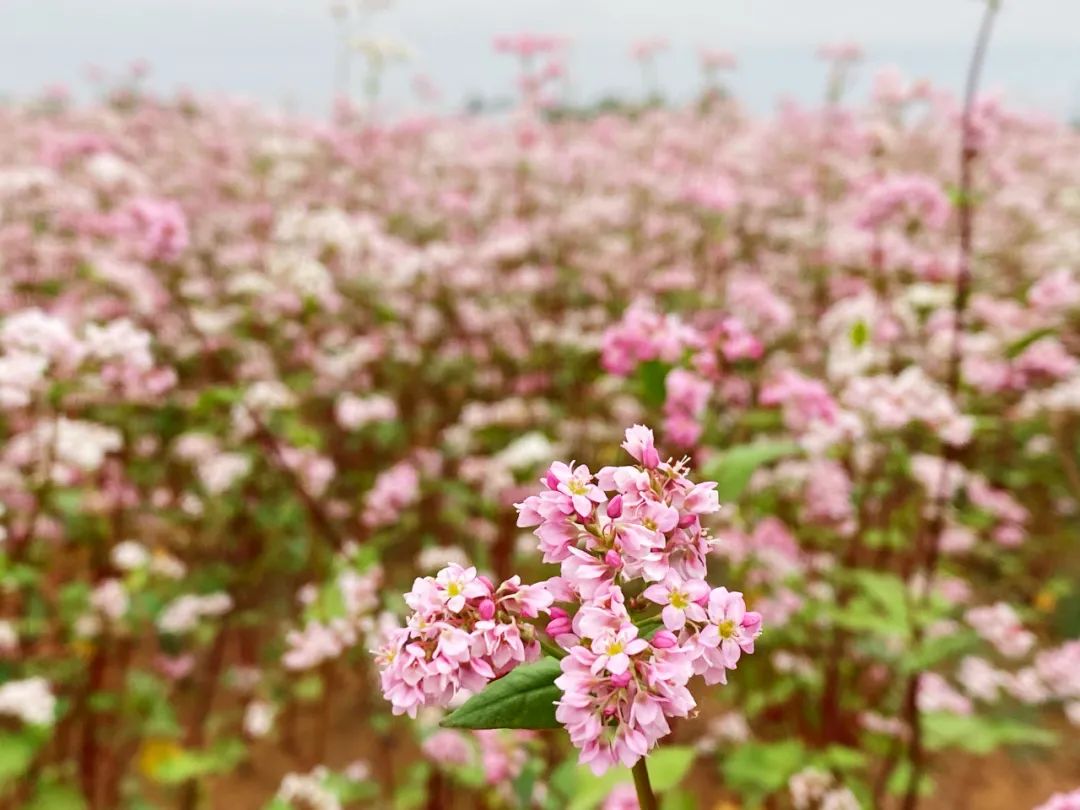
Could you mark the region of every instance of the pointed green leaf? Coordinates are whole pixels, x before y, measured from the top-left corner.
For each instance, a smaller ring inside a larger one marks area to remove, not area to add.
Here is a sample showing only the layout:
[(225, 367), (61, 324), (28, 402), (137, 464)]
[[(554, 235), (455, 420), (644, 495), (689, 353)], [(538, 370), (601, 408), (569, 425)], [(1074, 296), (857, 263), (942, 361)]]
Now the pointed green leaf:
[(752, 475), (757, 468), (772, 461), (797, 453), (799, 449), (798, 445), (789, 441), (761, 441), (729, 448), (705, 465), (701, 472), (701, 477), (706, 480), (714, 480), (718, 483), (717, 490), (721, 503), (737, 501), (742, 495), (750, 481)]
[(1014, 359), (1020, 355), (1036, 342), (1045, 337), (1054, 335), (1056, 330), (1052, 328), (1040, 328), (1028, 333), (1019, 339), (1008, 345), (1005, 354), (1010, 359)]
[(672, 366), (659, 360), (653, 360), (642, 363), (637, 370), (636, 382), (639, 396), (646, 406), (656, 408), (662, 406), (666, 398), (666, 377)]
[(563, 693), (553, 682), (561, 673), (559, 662), (553, 658), (545, 657), (534, 663), (521, 665), (502, 678), (492, 682), (482, 691), (470, 698), (467, 702), (443, 719), (441, 726), (453, 728), (484, 729), (506, 728), (533, 729), (559, 728), (560, 724), (555, 718), (555, 704)]

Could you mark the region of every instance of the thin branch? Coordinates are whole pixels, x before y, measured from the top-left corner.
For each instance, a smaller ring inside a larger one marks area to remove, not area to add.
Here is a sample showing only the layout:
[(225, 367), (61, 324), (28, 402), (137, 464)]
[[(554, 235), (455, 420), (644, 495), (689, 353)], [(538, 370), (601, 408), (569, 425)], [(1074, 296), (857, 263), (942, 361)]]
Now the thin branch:
[[(959, 168), (960, 179), (957, 204), (959, 219), (958, 264), (953, 305), (952, 341), (948, 369), (947, 384), (950, 395), (955, 400), (959, 392), (965, 318), (971, 288), (974, 235), (973, 165), (978, 153), (973, 120), (979, 84), (1000, 0), (987, 0), (968, 70), (962, 111)], [(915, 810), (919, 800), (919, 789), (926, 766), (921, 717), (917, 701), (922, 672), (916, 670), (908, 679), (905, 690), (903, 712), (910, 734), (908, 757), (910, 768), (902, 805), (903, 810)], [(950, 469), (956, 450), (946, 445), (929, 528), (918, 544), (927, 546), (917, 550), (923, 559), (922, 602), (928, 598), (938, 563), (950, 486)], [(921, 643), (923, 631), (918, 619), (912, 614), (912, 639), (915, 647)]]

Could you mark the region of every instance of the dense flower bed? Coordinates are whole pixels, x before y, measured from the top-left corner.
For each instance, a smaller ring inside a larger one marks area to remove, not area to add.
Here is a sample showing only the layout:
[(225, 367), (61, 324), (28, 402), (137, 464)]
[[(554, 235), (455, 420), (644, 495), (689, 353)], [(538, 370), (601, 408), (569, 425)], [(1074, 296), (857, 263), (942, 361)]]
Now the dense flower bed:
[[(120, 95), (90, 109), (49, 101), (0, 108), (0, 793), (42, 807), (196, 806), (207, 789), (260, 770), (275, 785), (257, 799), (277, 807), (398, 806), (589, 807), (634, 807), (624, 770), (593, 777), (567, 740), (534, 732), (437, 730), (441, 709), (561, 641), (567, 650), (559, 718), (591, 763), (631, 762), (661, 736), (655, 785), (676, 808), (727, 798), (801, 808), (876, 807), (954, 754), (1074, 744), (1080, 711), (1080, 134), (1064, 124), (983, 99), (975, 111), (975, 186), (966, 202), (957, 187), (958, 106), (947, 94), (885, 74), (865, 107), (783, 108), (759, 119), (717, 96), (693, 107), (585, 117), (415, 120), (384, 126), (280, 120), (243, 107)], [(642, 713), (646, 736), (598, 748), (606, 696), (664, 664), (672, 668), (660, 715)], [(649, 423), (670, 461), (638, 434), (626, 443), (646, 480), (663, 463), (680, 495), (641, 498), (637, 483), (551, 460), (586, 459), (594, 470), (623, 463), (624, 429)], [(653, 604), (665, 628), (649, 636), (609, 602), (594, 622), (582, 581), (639, 581), (634, 605)], [(956, 329), (957, 209), (974, 208), (973, 287)], [(718, 502), (686, 506), (689, 470)], [(739, 667), (724, 689), (685, 691), (692, 671), (712, 683)], [(334, 745), (346, 735), (366, 738), (357, 762)], [(415, 678), (468, 668), (452, 685)], [(375, 649), (393, 707), (379, 699)], [(541, 585), (560, 570), (578, 590)], [(439, 651), (423, 623), (443, 622)], [(579, 530), (607, 540), (573, 546)], [(1047, 807), (1079, 806), (1063, 793)]]

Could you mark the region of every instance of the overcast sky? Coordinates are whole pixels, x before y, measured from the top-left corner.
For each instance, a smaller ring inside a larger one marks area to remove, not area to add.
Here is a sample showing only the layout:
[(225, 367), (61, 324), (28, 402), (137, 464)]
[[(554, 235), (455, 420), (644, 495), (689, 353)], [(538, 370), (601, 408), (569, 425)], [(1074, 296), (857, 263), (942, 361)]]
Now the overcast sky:
[[(419, 71), (430, 75), (442, 89), (448, 104), (457, 104), (469, 94), (504, 95), (511, 91), (513, 71), (507, 59), (491, 52), (493, 34), (529, 30), (570, 35), (574, 42), (571, 68), (580, 97), (640, 93), (640, 76), (625, 54), (630, 41), (643, 36), (664, 35), (673, 47), (659, 58), (660, 79), (669, 95), (686, 96), (697, 86), (695, 48), (704, 45), (729, 49), (741, 59), (733, 84), (742, 97), (759, 109), (768, 108), (782, 93), (809, 100), (820, 92), (823, 71), (813, 56), (817, 44), (855, 38), (869, 54), (860, 72), (868, 78), (879, 65), (896, 64), (908, 73), (958, 88), (982, 4), (980, 0), (396, 0), (396, 7), (377, 16), (371, 31), (409, 41), (418, 55), (410, 66), (396, 70), (386, 89), (393, 104), (406, 104), (409, 75)], [(88, 63), (115, 73), (139, 57), (153, 65), (153, 85), (162, 91), (179, 88), (254, 98), (270, 104), (290, 103), (311, 114), (325, 111), (333, 88), (334, 32), (326, 0), (0, 0), (0, 95), (22, 96), (50, 83), (63, 83), (79, 91)], [(1005, 0), (988, 66), (988, 85), (1024, 103), (1070, 113), (1080, 108), (1080, 0)]]

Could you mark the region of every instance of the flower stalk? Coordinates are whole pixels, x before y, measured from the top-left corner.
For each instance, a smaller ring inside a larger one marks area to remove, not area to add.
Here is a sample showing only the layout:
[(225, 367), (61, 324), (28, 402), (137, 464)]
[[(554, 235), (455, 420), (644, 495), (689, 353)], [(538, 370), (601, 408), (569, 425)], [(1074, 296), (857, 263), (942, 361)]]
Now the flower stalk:
[(645, 758), (641, 758), (632, 768), (632, 772), (640, 810), (657, 810), (658, 804), (652, 789)]

